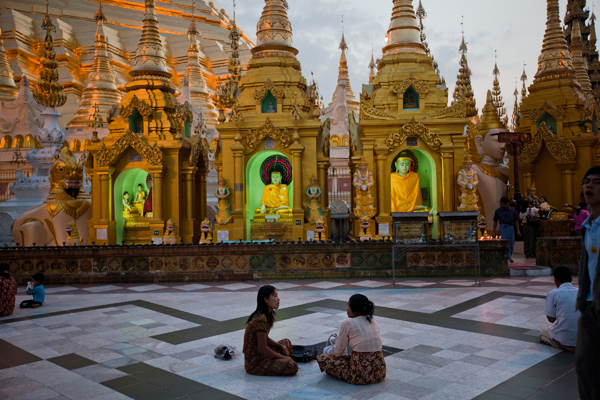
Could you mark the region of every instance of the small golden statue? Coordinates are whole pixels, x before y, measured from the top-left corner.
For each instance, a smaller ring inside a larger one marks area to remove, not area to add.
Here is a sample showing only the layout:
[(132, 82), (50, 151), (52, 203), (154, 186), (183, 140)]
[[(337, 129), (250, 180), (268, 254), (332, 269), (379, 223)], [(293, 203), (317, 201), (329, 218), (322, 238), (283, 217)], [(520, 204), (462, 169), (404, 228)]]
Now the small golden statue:
[(201, 237), (199, 243), (202, 244), (208, 244), (213, 243), (212, 230), (212, 224), (208, 218), (206, 218), (202, 221), (201, 226)]
[(65, 243), (66, 246), (71, 246), (78, 245), (83, 243), (83, 239), (81, 238), (80, 238), (77, 226), (75, 220), (71, 220), (68, 224), (65, 225), (65, 230), (67, 233), (67, 239)]
[(367, 215), (369, 219), (375, 216), (376, 210), (374, 207), (374, 200), (370, 190), (374, 184), (374, 179), (372, 173), (368, 169), (368, 165), (363, 155), (358, 166), (359, 168), (354, 174), (353, 181), (353, 185), (356, 189), (356, 194), (355, 201), (356, 205), (354, 210), (354, 214), (357, 218), (361, 218), (363, 215)]
[[(531, 183), (533, 184), (528, 188), (528, 192), (524, 197), (524, 199), (528, 201), (536, 208), (541, 208), (541, 203), (540, 198), (537, 197), (535, 183)], [(550, 208), (549, 206), (548, 209)]]
[(473, 163), (470, 153), (470, 147), (468, 139), (465, 144), (466, 154), (463, 164), (464, 168), (459, 171), (457, 182), (460, 187), (461, 193), (459, 199), (461, 203), (458, 209), (460, 211), (475, 211), (479, 210), (478, 201), (479, 201), (479, 197), (477, 193), (477, 187), (479, 183), (478, 174), (472, 169)]
[(138, 214), (143, 217), (144, 215), (144, 206), (146, 199), (146, 193), (143, 188), (142, 184), (138, 184), (137, 189), (136, 197), (134, 205), (136, 209)]
[(323, 214), (321, 208), (321, 204), (320, 200), (322, 193), (321, 187), (318, 184), (317, 178), (313, 175), (311, 178), (311, 183), (306, 190), (305, 193), (308, 198), (308, 207), (306, 215), (307, 222), (314, 225), (320, 217), (322, 220)]
[(128, 192), (126, 190), (123, 195), (123, 217), (124, 219), (128, 219), (132, 218), (133, 214), (137, 214), (137, 210), (136, 208), (131, 206), (130, 201), (130, 196)]
[(228, 199), (230, 195), (230, 190), (226, 184), (226, 180), (221, 178), (218, 183), (218, 185), (214, 193), (218, 200), (218, 211), (216, 216), (216, 220), (217, 224), (222, 225), (228, 224), (234, 220), (231, 215), (230, 204)]
[(367, 214), (362, 214), (361, 218), (360, 219), (360, 231), (359, 240), (362, 241), (367, 241), (372, 239), (372, 236), (370, 231), (371, 219)]
[(318, 216), (315, 220), (315, 232), (317, 235), (318, 240), (322, 240), (322, 234), (324, 234), (326, 230), (325, 223), (323, 216)]
[(171, 217), (166, 223), (166, 225), (163, 237), (163, 244), (178, 244), (177, 237), (176, 229), (174, 220)]
[(417, 109), (418, 107), (417, 103), (415, 101), (413, 93), (407, 92), (404, 97), (404, 109)]

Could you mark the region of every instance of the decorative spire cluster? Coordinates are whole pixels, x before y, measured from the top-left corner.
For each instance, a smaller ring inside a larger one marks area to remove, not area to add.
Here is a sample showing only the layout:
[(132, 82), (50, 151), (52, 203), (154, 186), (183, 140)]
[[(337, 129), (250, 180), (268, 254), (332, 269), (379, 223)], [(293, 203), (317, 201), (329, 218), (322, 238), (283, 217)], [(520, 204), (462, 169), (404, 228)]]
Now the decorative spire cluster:
[(172, 74), (167, 70), (167, 62), (162, 44), (158, 27), (158, 21), (155, 9), (155, 0), (145, 0), (145, 12), (141, 37), (138, 44), (135, 59), (135, 67), (130, 71), (130, 75), (135, 79), (140, 76), (145, 75), (156, 75), (171, 79)]
[(292, 26), (287, 15), (287, 2), (284, 0), (265, 0), (265, 5), (260, 19), (257, 25), (257, 46), (252, 50), (253, 58), (280, 57), (296, 58), (298, 50), (293, 47), (293, 39)]
[(507, 124), (508, 122), (508, 117), (506, 113), (506, 109), (501, 90), (499, 79), (500, 72), (497, 63), (497, 52), (494, 58), (496, 58), (495, 65), (493, 72), (494, 77), (492, 93), (493, 99), (494, 104), (498, 112), (499, 118)]
[(592, 96), (592, 87), (589, 75), (588, 76), (587, 60), (583, 57), (584, 42), (581, 33), (580, 25), (578, 21), (574, 21), (571, 37), (571, 53), (573, 60), (573, 66), (576, 72), (576, 80), (581, 84), (581, 89), (586, 97), (591, 98)]
[(420, 38), (422, 43), (425, 47), (426, 54), (430, 57), (431, 61), (431, 65), (434, 69), (438, 77), (438, 84), (440, 85), (445, 84), (445, 79), (441, 76), (441, 72), (439, 66), (434, 57), (428, 45), (428, 42), (426, 41), (427, 37), (424, 30), (424, 26), (423, 21), (427, 16), (426, 10), (424, 8), (421, 0), (419, 0), (419, 5), (417, 9), (416, 15), (419, 20)]
[(571, 56), (563, 30), (561, 26), (559, 7), (559, 0), (547, 0), (547, 21), (542, 50), (541, 54), (538, 59), (538, 70), (535, 76), (535, 81), (540, 81), (551, 80), (559, 78), (569, 78), (574, 79), (575, 77)]
[(392, 15), (390, 26), (388, 33), (388, 45), (383, 50), (384, 55), (398, 53), (413, 53), (426, 54), (426, 50), (425, 46), (421, 41), (420, 36), (421, 32), (418, 25), (417, 20), (413, 6), (413, 0), (393, 0), (394, 5)]
[(477, 115), (478, 111), (476, 107), (476, 102), (471, 82), (471, 71), (468, 65), (467, 56), (468, 49), (463, 30), (461, 44), (459, 48), (459, 53), (461, 54), (459, 74), (457, 76), (457, 81), (453, 95), (453, 100), (452, 104), (462, 100), (466, 101), (467, 114), (466, 112), (467, 117), (472, 117)]
[(5, 53), (1, 27), (0, 29), (0, 101), (13, 101), (17, 96), (18, 89), (14, 81), (14, 77), (13, 72), (10, 66), (6, 52)]
[(63, 86), (59, 81), (58, 63), (56, 60), (56, 53), (54, 52), (53, 41), (51, 34), (52, 31), (57, 31), (49, 15), (49, 5), (48, 0), (46, 0), (46, 12), (42, 27), (46, 31), (46, 35), (44, 45), (44, 56), (41, 63), (42, 67), (40, 74), (40, 79), (38, 82), (38, 87), (33, 94), (36, 101), (43, 106), (54, 108), (63, 106), (67, 102), (67, 97), (63, 92)]

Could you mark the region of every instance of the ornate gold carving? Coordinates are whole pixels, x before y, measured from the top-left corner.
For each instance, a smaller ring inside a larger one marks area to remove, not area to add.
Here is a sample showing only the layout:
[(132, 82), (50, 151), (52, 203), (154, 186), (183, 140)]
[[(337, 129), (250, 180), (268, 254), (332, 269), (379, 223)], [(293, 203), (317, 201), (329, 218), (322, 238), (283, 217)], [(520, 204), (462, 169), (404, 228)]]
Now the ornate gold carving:
[(548, 149), (557, 162), (567, 162), (575, 160), (576, 156), (576, 147), (570, 140), (564, 137), (558, 137), (550, 131), (543, 121), (534, 136), (532, 143), (525, 145), (519, 158), (519, 164), (531, 164), (537, 157), (542, 147), (542, 144), (545, 142)]
[(204, 161), (204, 165), (207, 166), (209, 165), (208, 152), (208, 148), (202, 144), (203, 142), (200, 136), (194, 136), (192, 148), (191, 147), (189, 162), (190, 166), (196, 166), (201, 155)]
[(270, 79), (267, 80), (261, 89), (256, 90), (254, 95), (255, 99), (259, 101), (263, 99), (266, 93), (270, 91), (273, 96), (279, 101), (282, 101), (285, 97), (285, 92), (279, 89), (274, 85)]
[(108, 150), (103, 142), (101, 149), (95, 156), (96, 165), (100, 167), (104, 167), (109, 165), (129, 146), (133, 147), (148, 162), (153, 165), (162, 165), (163, 155), (156, 142), (153, 147), (148, 144), (130, 130), (128, 129), (126, 133), (120, 138), (109, 149)]
[(360, 120), (395, 120), (399, 119), (395, 116), (379, 110), (373, 107), (374, 102), (374, 98), (372, 95), (368, 95), (365, 91), (360, 96)]
[(428, 128), (420, 123), (413, 117), (411, 122), (402, 126), (399, 132), (391, 133), (386, 141), (389, 150), (393, 150), (402, 145), (408, 136), (415, 136), (421, 138), (425, 143), (435, 151), (439, 152), (442, 142), (438, 135), (432, 132), (430, 132)]
[(174, 113), (176, 117), (182, 121), (188, 121), (193, 124), (193, 113), (189, 103), (187, 101), (182, 104), (177, 104), (175, 107), (175, 111)]
[(446, 118), (466, 118), (467, 110), (467, 101), (463, 98), (453, 104), (449, 107), (447, 107), (429, 116), (429, 117)]
[(246, 136), (246, 146), (252, 149), (254, 149), (260, 142), (266, 138), (271, 138), (279, 141), (282, 147), (287, 148), (291, 145), (292, 136), (287, 128), (281, 129), (278, 128), (273, 125), (268, 117), (267, 118), (265, 124), (264, 124), (254, 132), (251, 130), (249, 130)]
[(554, 106), (546, 100), (542, 106), (538, 109), (534, 110), (530, 113), (530, 118), (533, 123), (537, 123), (537, 122), (546, 112), (558, 120), (563, 118), (564, 114), (564, 110), (558, 106)]
[(135, 94), (132, 99), (128, 105), (121, 107), (120, 115), (124, 118), (129, 118), (132, 114), (135, 109), (145, 118), (155, 115), (153, 109), (142, 100), (139, 100)]
[(420, 98), (425, 97), (429, 90), (429, 86), (425, 83), (420, 81), (413, 76), (415, 75), (411, 73), (408, 79), (397, 85), (392, 88), (392, 91), (399, 96), (403, 96), (407, 89), (412, 86), (418, 93)]
[(51, 217), (54, 218), (61, 210), (70, 216), (76, 219), (82, 215), (89, 209), (91, 205), (91, 201), (88, 199), (83, 201), (79, 206), (75, 206), (71, 205), (69, 201), (60, 199), (48, 204), (46, 204), (46, 208)]

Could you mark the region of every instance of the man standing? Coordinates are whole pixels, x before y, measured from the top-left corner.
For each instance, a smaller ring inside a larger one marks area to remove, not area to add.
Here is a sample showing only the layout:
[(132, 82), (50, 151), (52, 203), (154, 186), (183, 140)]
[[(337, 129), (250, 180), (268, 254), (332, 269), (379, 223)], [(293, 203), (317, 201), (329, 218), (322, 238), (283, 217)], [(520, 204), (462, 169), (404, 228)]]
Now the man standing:
[(519, 217), (515, 208), (509, 206), (509, 199), (506, 197), (502, 197), (500, 201), (501, 205), (502, 206), (495, 211), (494, 220), (493, 231), (496, 232), (497, 225), (500, 223), (499, 235), (504, 240), (508, 240), (509, 244), (508, 257), (509, 261), (513, 263), (512, 255), (515, 241), (515, 228), (518, 236), (520, 235), (519, 224), (518, 226)]
[(572, 277), (569, 268), (562, 266), (554, 269), (553, 273), (554, 277), (554, 282), (557, 288), (549, 292), (546, 299), (545, 308), (544, 312), (549, 322), (553, 324), (550, 327), (542, 328), (539, 335), (540, 341), (553, 347), (571, 352), (575, 351), (577, 335), (577, 323), (580, 313), (576, 308), (576, 302), (578, 291), (571, 283)]
[(579, 291), (577, 299), (577, 308), (581, 313), (578, 323), (578, 331), (576, 351), (576, 368), (580, 400), (596, 400), (600, 398), (600, 279), (598, 254), (600, 246), (600, 198), (600, 167), (596, 166), (589, 170), (582, 181), (583, 192), (591, 213), (583, 224), (583, 241), (579, 275)]

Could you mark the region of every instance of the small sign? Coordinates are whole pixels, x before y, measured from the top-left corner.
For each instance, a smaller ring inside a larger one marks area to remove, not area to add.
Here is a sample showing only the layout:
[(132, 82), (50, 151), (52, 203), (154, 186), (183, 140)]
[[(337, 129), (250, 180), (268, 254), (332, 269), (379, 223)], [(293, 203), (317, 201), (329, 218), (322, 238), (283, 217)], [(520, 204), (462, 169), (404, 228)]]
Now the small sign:
[(379, 235), (384, 236), (388, 236), (390, 235), (389, 230), (389, 223), (381, 223), (383, 224), (379, 224)]
[(152, 238), (152, 244), (155, 245), (159, 245), (163, 244), (163, 239), (162, 237), (158, 237), (156, 238)]
[(160, 231), (158, 230), (154, 230), (154, 236), (159, 236), (160, 235)]
[(275, 148), (275, 140), (271, 138), (266, 138), (264, 141), (264, 149), (267, 150), (274, 150)]
[(143, 162), (143, 158), (141, 154), (130, 154), (129, 157), (129, 162)]
[(281, 216), (279, 215), (266, 215), (265, 217), (265, 221), (268, 222), (277, 222), (275, 221), (281, 218)]
[(50, 172), (50, 169), (48, 168), (39, 168), (38, 171), (38, 176), (42, 177), (43, 176), (49, 176)]
[(229, 241), (229, 231), (218, 231), (217, 234), (217, 241), (220, 242), (224, 242)]
[(236, 192), (242, 192), (243, 190), (243, 185), (242, 183), (238, 183), (234, 185), (234, 188)]
[(302, 220), (295, 220), (295, 226), (301, 226), (302, 224)]
[(307, 231), (307, 241), (314, 241), (315, 237), (315, 231)]
[(418, 145), (418, 139), (415, 137), (408, 137), (406, 141), (408, 147), (417, 147)]
[(96, 239), (99, 240), (107, 240), (107, 229), (103, 228), (101, 229), (96, 229)]

